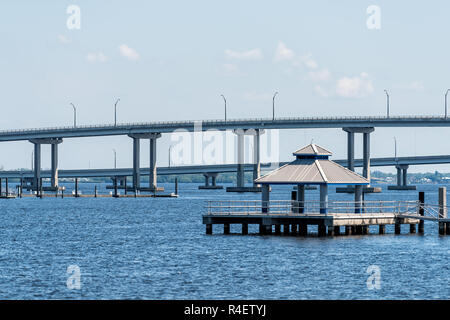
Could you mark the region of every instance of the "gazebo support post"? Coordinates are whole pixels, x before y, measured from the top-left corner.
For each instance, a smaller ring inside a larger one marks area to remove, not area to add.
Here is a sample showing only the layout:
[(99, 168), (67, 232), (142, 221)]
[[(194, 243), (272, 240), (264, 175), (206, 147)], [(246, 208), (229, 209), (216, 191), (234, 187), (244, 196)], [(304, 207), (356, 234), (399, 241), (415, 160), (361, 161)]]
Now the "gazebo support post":
[(325, 214), (327, 213), (328, 199), (328, 185), (326, 184), (321, 184), (320, 187), (320, 212), (321, 214)]
[(304, 213), (305, 192), (305, 185), (298, 184), (297, 187), (297, 197), (298, 213)]
[(363, 188), (362, 185), (355, 185), (355, 213), (361, 213), (362, 203)]
[(270, 192), (270, 185), (264, 184), (262, 186), (262, 213), (268, 213), (269, 211)]

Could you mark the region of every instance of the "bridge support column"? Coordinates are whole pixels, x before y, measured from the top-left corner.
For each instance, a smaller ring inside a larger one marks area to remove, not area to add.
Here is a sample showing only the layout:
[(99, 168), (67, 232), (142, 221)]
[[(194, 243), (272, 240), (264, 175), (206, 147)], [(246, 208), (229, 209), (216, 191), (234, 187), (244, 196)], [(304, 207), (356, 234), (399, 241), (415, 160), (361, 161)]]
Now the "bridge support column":
[(260, 175), (260, 134), (264, 134), (264, 130), (258, 129), (237, 129), (233, 131), (237, 136), (237, 182), (236, 187), (227, 187), (226, 190), (228, 192), (261, 192), (261, 187), (254, 182), (252, 187), (245, 187), (245, 176), (244, 172), (245, 164), (245, 135), (250, 135), (254, 136), (253, 151), (253, 180), (257, 179)]
[(41, 144), (39, 143), (34, 143), (34, 176), (32, 186), (32, 190), (38, 192), (39, 192), (39, 185), (41, 170)]
[(133, 189), (136, 193), (140, 188), (140, 139), (137, 137), (133, 137), (133, 175), (132, 177)]
[(409, 167), (409, 165), (401, 164), (400, 165), (396, 165), (397, 173), (397, 184), (398, 185), (388, 186), (388, 190), (416, 190), (416, 186), (408, 185), (407, 184), (407, 170)]
[(62, 143), (63, 140), (60, 138), (43, 138), (41, 139), (33, 139), (29, 140), (34, 146), (34, 157), (33, 161), (34, 171), (34, 175), (32, 185), (32, 191), (39, 191), (40, 186), (41, 172), (41, 148), (42, 144), (51, 144), (51, 186), (48, 188), (41, 188), (45, 190), (58, 191), (58, 144)]
[[(209, 172), (203, 174), (205, 178), (205, 183), (203, 186), (199, 186), (198, 189), (223, 189), (223, 186), (218, 186), (216, 183), (216, 179), (218, 175), (218, 173), (216, 172)], [(209, 183), (210, 179), (211, 177), (211, 184)]]
[[(346, 127), (342, 129), (347, 133), (347, 169), (354, 171), (354, 133), (363, 133), (363, 176), (370, 181), (370, 134), (374, 131), (374, 127)], [(363, 193), (377, 193), (381, 192), (381, 188), (372, 187), (370, 185), (363, 188)], [(340, 188), (336, 188), (336, 192), (341, 193), (351, 193), (355, 192), (355, 188), (351, 186)]]
[(161, 137), (161, 133), (155, 133), (150, 136), (149, 140), (150, 146), (150, 158), (149, 187), (150, 191), (162, 191), (165, 189), (161, 188), (158, 188), (157, 185), (157, 165), (156, 167), (157, 159), (157, 154), (156, 143), (157, 139)]

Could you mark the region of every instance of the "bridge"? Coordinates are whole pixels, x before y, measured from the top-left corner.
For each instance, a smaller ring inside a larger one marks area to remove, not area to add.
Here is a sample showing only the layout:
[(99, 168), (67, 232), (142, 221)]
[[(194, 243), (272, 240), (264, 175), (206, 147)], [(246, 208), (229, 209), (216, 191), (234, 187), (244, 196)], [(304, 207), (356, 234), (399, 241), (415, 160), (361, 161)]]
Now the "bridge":
[[(212, 186), (215, 186), (215, 177), (220, 173), (232, 173), (237, 172), (238, 164), (214, 164), (210, 165), (191, 165), (163, 167), (157, 167), (157, 175), (173, 175), (196, 174), (203, 174), (205, 177), (205, 186), (209, 185), (208, 179), (214, 177)], [(376, 167), (392, 166), (401, 167), (405, 175), (409, 165), (417, 165), (446, 164), (450, 163), (450, 155), (437, 155), (433, 156), (396, 157), (371, 158), (371, 166)], [(106, 168), (102, 169), (85, 169), (59, 170), (58, 174), (60, 178), (81, 178), (104, 177), (125, 177), (133, 175), (133, 168)], [(8, 171), (0, 171), (0, 179), (9, 178), (32, 178), (35, 172), (31, 170), (24, 171), (14, 170)], [(261, 163), (261, 171), (272, 170), (277, 167), (287, 164), (289, 162), (282, 162), (278, 163)], [(41, 178), (51, 178), (52, 174), (52, 170), (41, 170)], [(247, 172), (253, 171), (253, 164), (248, 163), (243, 165), (243, 170)], [(140, 168), (140, 175), (149, 175), (150, 167), (145, 168)], [(354, 167), (363, 167), (363, 159), (355, 159)], [(347, 159), (335, 160), (335, 162), (343, 166), (347, 164)], [(404, 181), (401, 179), (396, 182), (401, 184)]]
[[(260, 155), (260, 135), (264, 133), (264, 129), (301, 129), (324, 128), (340, 128), (347, 132), (347, 160), (344, 164), (351, 170), (360, 165), (363, 167), (363, 176), (370, 180), (370, 165), (377, 166), (375, 159), (370, 160), (370, 133), (374, 131), (376, 127), (450, 127), (450, 119), (442, 116), (400, 116), (392, 117), (362, 116), (360, 117), (315, 117), (263, 119), (205, 120), (195, 121), (169, 121), (96, 125), (8, 130), (0, 131), (0, 142), (25, 140), (31, 142), (34, 146), (33, 190), (38, 190), (40, 178), (49, 174), (41, 169), (41, 144), (51, 144), (51, 187), (58, 188), (58, 176), (75, 175), (84, 176), (90, 174), (98, 175), (102, 174), (126, 176), (132, 175), (133, 190), (140, 190), (140, 176), (143, 171), (140, 166), (140, 139), (148, 139), (150, 143), (150, 167), (143, 170), (149, 174), (149, 190), (157, 190), (157, 174), (176, 174), (191, 170), (191, 173), (206, 173), (210, 170), (217, 172), (231, 172), (226, 170), (234, 170), (237, 174), (237, 186), (226, 191), (257, 191), (259, 186), (245, 187), (244, 172), (250, 169), (244, 162), (244, 135), (252, 135), (254, 140), (253, 146), (254, 162), (252, 166), (254, 180), (259, 177), (261, 168)], [(237, 136), (237, 152), (238, 164), (233, 167), (205, 168), (190, 168), (177, 169), (162, 168), (157, 171), (156, 158), (156, 141), (163, 134), (178, 131), (192, 132), (209, 130), (232, 130)], [(126, 135), (133, 139), (133, 164), (132, 169), (117, 169), (122, 171), (115, 172), (111, 169), (105, 169), (88, 172), (81, 170), (58, 170), (58, 145), (66, 138), (94, 137)], [(380, 163), (387, 165), (396, 165), (398, 172), (398, 184), (401, 188), (405, 181), (407, 165), (424, 163), (413, 163), (415, 159), (410, 159), (403, 163), (398, 159), (394, 160), (387, 158), (383, 160), (379, 159)], [(355, 161), (354, 156), (355, 133), (363, 133), (363, 159)], [(435, 162), (430, 158), (426, 164), (437, 163), (448, 163), (439, 158), (444, 156), (436, 156)]]

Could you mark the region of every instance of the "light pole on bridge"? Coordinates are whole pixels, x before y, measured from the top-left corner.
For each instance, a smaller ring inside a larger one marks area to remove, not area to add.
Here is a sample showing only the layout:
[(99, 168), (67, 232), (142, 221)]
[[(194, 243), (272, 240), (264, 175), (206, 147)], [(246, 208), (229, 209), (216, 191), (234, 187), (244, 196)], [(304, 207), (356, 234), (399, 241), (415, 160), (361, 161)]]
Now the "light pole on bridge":
[(118, 98), (115, 103), (115, 115), (114, 113), (115, 119), (115, 127), (117, 124), (117, 105), (120, 100), (120, 98)]
[(385, 94), (386, 92), (387, 102), (387, 118), (391, 117), (390, 116), (390, 112), (389, 99), (389, 95), (387, 91), (388, 90), (384, 90)]
[(114, 154), (114, 169), (118, 168), (117, 167), (117, 156), (116, 149), (112, 149)]
[(273, 110), (273, 117), (272, 119), (274, 122), (275, 118), (275, 98), (278, 94), (278, 92), (275, 92), (273, 96), (273, 106), (272, 104)]
[(447, 110), (447, 96), (450, 90), (450, 89), (447, 89), (447, 90), (445, 94), (445, 119), (447, 119), (447, 113), (448, 115)]
[(76, 108), (74, 104), (72, 103), (69, 104), (73, 107), (74, 115), (74, 127), (76, 127)]
[(225, 113), (224, 112), (225, 123), (227, 120), (227, 102), (225, 97), (222, 93), (221, 96), (223, 98), (224, 102), (224, 111)]

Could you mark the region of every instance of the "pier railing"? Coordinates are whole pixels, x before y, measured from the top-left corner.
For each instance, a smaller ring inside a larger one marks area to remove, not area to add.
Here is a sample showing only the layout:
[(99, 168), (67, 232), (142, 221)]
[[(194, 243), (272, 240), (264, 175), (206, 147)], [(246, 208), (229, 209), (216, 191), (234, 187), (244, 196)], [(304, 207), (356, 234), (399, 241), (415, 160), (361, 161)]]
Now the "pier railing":
[(386, 213), (393, 214), (408, 214), (417, 215), (419, 208), (419, 201), (364, 201), (360, 202), (346, 201), (329, 201), (325, 203), (318, 201), (307, 201), (303, 202), (288, 200), (272, 200), (264, 203), (259, 200), (211, 200), (207, 202), (207, 215), (256, 215), (254, 214), (281, 215), (317, 214), (326, 212), (322, 214), (382, 214)]

